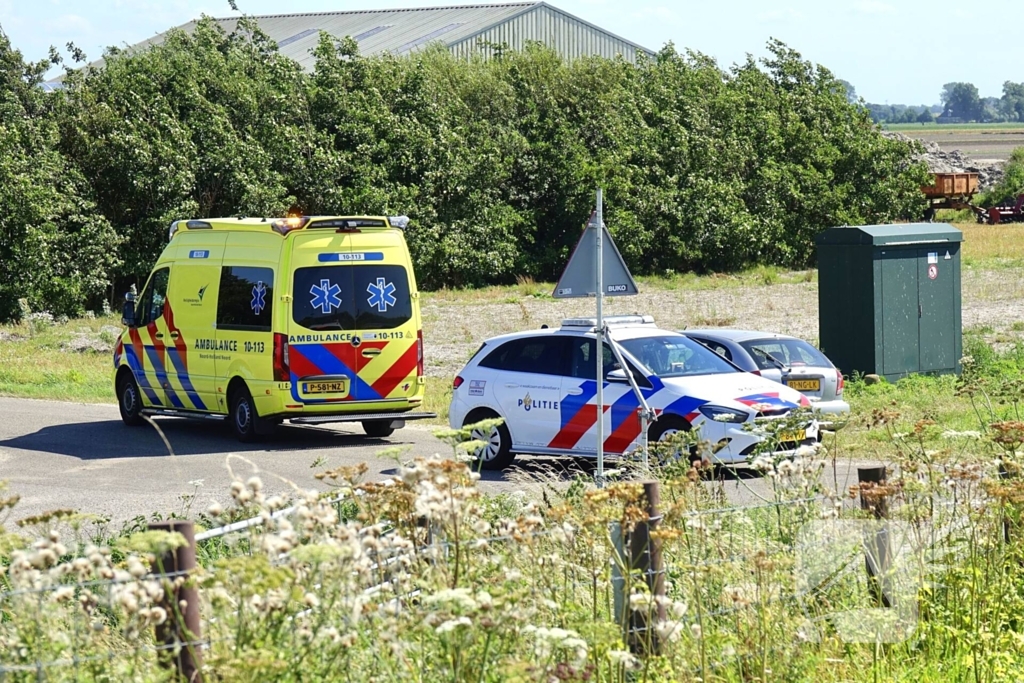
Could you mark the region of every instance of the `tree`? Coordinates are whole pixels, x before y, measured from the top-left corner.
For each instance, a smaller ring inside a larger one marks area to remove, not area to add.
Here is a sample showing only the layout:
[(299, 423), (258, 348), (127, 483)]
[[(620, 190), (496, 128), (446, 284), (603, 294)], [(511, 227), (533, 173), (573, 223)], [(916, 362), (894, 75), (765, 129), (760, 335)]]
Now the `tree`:
[(928, 124), (934, 122), (934, 117), (930, 110), (927, 106), (923, 106), (921, 111), (916, 118), (916, 121), (923, 124)]
[(854, 87), (850, 82), (843, 79), (837, 79), (838, 84), (842, 86), (845, 92), (847, 102), (851, 104), (855, 104), (859, 102), (859, 98)]
[(977, 87), (970, 83), (964, 82), (952, 82), (944, 85), (940, 97), (944, 107), (943, 116), (955, 118), (965, 121), (981, 121), (984, 114), (981, 101)]
[(52, 94), (43, 93), (39, 85), (51, 62), (25, 64), (19, 51), (13, 50), (6, 36), (0, 30), (0, 208), (0, 321), (9, 321), (20, 315), (18, 299), (26, 299), (31, 309), (69, 316), (81, 313), (86, 305), (98, 308), (108, 283), (108, 274), (117, 261), (118, 240), (107, 220), (97, 212), (88, 182), (56, 148), (59, 137), (51, 119)]
[(1003, 95), (1000, 101), (1000, 110), (1008, 119), (1018, 121), (1024, 121), (1024, 83), (1015, 83), (1011, 81), (1006, 81), (1003, 85)]

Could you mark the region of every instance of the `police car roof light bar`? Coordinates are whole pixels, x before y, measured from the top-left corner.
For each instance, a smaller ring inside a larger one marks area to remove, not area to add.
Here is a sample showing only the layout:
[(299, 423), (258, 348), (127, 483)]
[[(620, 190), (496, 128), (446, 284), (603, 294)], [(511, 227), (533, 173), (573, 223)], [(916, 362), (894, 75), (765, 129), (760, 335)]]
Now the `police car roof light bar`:
[[(656, 323), (652, 315), (618, 315), (616, 316), (606, 316), (603, 321), (606, 327), (619, 326), (653, 325)], [(598, 321), (594, 318), (570, 318), (562, 320), (561, 327), (596, 328)]]

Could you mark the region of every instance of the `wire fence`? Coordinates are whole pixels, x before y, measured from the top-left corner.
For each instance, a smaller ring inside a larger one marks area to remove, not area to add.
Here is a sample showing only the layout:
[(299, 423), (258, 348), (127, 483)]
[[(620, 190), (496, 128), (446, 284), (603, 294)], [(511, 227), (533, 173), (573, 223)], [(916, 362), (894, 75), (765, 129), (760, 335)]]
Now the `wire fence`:
[[(814, 640), (814, 625), (829, 617), (822, 604), (832, 594), (884, 579), (886, 558), (875, 561), (875, 571), (865, 570), (864, 554), (859, 567), (834, 573), (811, 587), (793, 583), (808, 541), (798, 533), (802, 527), (841, 517), (849, 511), (835, 496), (813, 495), (746, 505), (695, 508), (665, 518), (648, 500), (647, 516), (639, 523), (608, 532), (613, 544), (603, 562), (610, 600), (604, 613), (623, 627), (625, 640), (639, 653), (658, 652), (665, 642), (681, 642), (702, 664), (694, 669), (702, 675), (728, 667), (745, 666), (751, 653), (723, 650), (709, 657), (700, 646), (712, 633), (727, 641), (752, 636), (766, 610), (785, 611), (790, 624), (803, 624), (800, 638)], [(389, 545), (367, 551), (372, 560), (364, 569), (376, 582), (355, 582), (363, 598), (380, 598), (397, 611), (422, 599), (422, 588), (413, 588), (400, 576), (409, 562), (422, 560), (441, 568), (466, 551), (499, 544), (549, 543), (554, 550), (574, 542), (572, 536), (582, 530), (554, 526), (457, 538), (431, 522), (423, 522), (422, 541), (411, 545)], [(65, 633), (71, 655), (35, 660), (30, 656), (0, 649), (0, 679), (34, 673), (38, 680), (46, 680), (49, 669), (70, 669), (141, 657), (150, 662), (172, 659), (186, 649), (201, 652), (233, 640), (234, 634), (220, 627), (224, 620), (238, 619), (239, 606), (232, 611), (207, 614), (200, 627), (178, 631), (170, 643), (141, 632), (119, 639), (106, 638), (110, 651), (78, 655), (87, 645), (96, 648), (103, 638), (85, 638), (94, 625), (84, 612), (77, 615), (70, 634)], [(202, 568), (117, 576), (105, 580), (71, 581), (69, 573), (51, 585), (37, 585), (0, 592), (0, 620), (34, 596), (41, 615), (57, 592), (71, 588), (77, 601), (88, 592), (107, 594), (99, 606), (111, 609), (128, 587), (143, 587), (158, 581), (168, 592), (179, 579), (202, 577), (202, 591), (222, 577), (216, 569)], [(251, 555), (258, 539), (280, 521), (296, 517), (298, 505), (198, 533), (192, 551), (231, 536), (249, 534), (244, 550)], [(582, 593), (594, 587), (594, 568), (565, 566), (563, 589)], [(931, 507), (933, 516), (952, 516), (965, 506), (973, 510), (984, 504), (975, 496), (940, 500)], [(758, 652), (761, 659), (793, 648), (793, 637), (772, 629)], [(312, 604), (288, 617), (295, 622), (316, 613), (321, 607)], [(857, 521), (873, 515), (872, 504), (861, 500), (863, 510), (849, 516)], [(346, 501), (343, 496), (319, 502), (336, 507)], [(270, 557), (277, 563), (288, 560), (288, 551)], [(394, 529), (376, 530), (379, 538), (394, 534)], [(636, 547), (637, 533), (646, 534), (644, 543)], [(321, 591), (320, 582), (309, 585), (310, 591)], [(168, 613), (177, 607), (164, 600)], [(679, 615), (673, 612), (678, 605), (686, 605)], [(199, 633), (217, 634), (203, 638)]]

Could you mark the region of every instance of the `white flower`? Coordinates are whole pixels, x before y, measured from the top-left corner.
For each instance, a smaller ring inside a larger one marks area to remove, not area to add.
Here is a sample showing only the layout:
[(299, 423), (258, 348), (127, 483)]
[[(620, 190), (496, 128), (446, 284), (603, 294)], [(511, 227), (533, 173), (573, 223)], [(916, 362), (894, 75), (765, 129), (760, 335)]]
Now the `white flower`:
[(639, 668), (639, 660), (628, 651), (618, 650), (610, 650), (607, 654), (613, 666), (621, 666), (628, 670), (633, 670)]
[(633, 611), (640, 611), (649, 609), (653, 603), (652, 596), (646, 593), (634, 593), (630, 595), (630, 609)]
[(446, 621), (439, 625), (435, 630), (438, 634), (442, 634), (450, 632), (461, 626), (470, 626), (472, 623), (468, 617), (463, 616), (456, 619)]
[(196, 488), (202, 487), (204, 484), (204, 479), (196, 479), (194, 480), (190, 480), (187, 484)]
[(220, 503), (214, 501), (207, 509), (207, 514), (210, 516), (215, 518), (220, 516), (223, 512), (223, 508)]

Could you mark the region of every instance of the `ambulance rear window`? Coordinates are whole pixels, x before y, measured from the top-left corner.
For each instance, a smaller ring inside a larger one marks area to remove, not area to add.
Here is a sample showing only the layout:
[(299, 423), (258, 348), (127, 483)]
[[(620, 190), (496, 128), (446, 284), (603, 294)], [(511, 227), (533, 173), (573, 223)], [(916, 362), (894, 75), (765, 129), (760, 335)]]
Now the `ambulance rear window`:
[(294, 276), (293, 299), (293, 319), (298, 325), (311, 330), (365, 330), (398, 328), (412, 318), (412, 310), (407, 271), (400, 265), (325, 265), (297, 269)]

